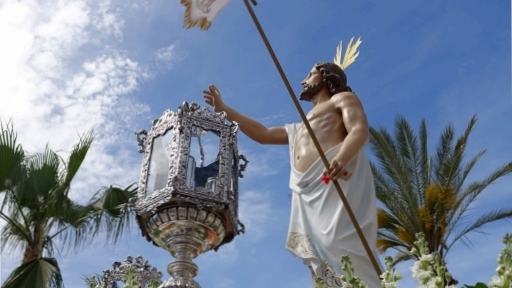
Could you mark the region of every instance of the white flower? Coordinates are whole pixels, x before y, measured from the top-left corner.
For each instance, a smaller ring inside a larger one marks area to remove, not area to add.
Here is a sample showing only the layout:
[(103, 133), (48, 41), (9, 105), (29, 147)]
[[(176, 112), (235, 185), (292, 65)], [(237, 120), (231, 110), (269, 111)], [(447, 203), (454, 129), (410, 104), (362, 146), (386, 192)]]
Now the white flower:
[(429, 277), (431, 277), (431, 272), (429, 271), (424, 271), (422, 268), (421, 263), (420, 261), (416, 261), (410, 269), (413, 273), (412, 273), (413, 278), (417, 280), (423, 280)]
[(426, 254), (428, 255), (423, 255), (420, 257), (420, 261), (422, 261), (429, 262), (433, 260), (433, 255), (431, 254)]
[(503, 277), (499, 276), (493, 276), (490, 283), (489, 284), (489, 288), (499, 288), (503, 286), (504, 285), (504, 281)]
[(438, 281), (437, 281), (439, 277), (434, 277), (432, 278), (428, 281), (427, 286), (429, 288), (436, 288), (441, 287), (444, 285), (438, 286)]
[(409, 268), (413, 273), (418, 270), (422, 270), (421, 262), (417, 261), (415, 262), (414, 262), (413, 266), (409, 267)]
[(423, 280), (428, 278), (432, 276), (431, 274), (432, 274), (431, 272), (427, 271), (418, 271), (415, 276), (414, 272), (413, 274), (413, 278), (415, 278), (417, 280)]

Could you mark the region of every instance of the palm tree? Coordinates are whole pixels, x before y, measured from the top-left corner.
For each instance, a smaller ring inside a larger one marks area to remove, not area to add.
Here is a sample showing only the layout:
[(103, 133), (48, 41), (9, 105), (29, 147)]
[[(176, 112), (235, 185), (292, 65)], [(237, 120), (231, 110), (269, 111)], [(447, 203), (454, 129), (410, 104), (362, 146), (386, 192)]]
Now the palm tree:
[(129, 226), (130, 215), (128, 200), (136, 194), (133, 184), (124, 189), (112, 186), (100, 189), (86, 205), (78, 204), (69, 198), (71, 184), (93, 142), (93, 133), (89, 132), (81, 136), (79, 142), (75, 144), (66, 162), (59, 155), (47, 147), (42, 153), (28, 155), (17, 141), (17, 136), (11, 123), (0, 124), (0, 218), (6, 222), (2, 230), (2, 249), (6, 247), (23, 253), (21, 265), (14, 270), (2, 285), (3, 288), (30, 288), (63, 287), (63, 279), (57, 260), (53, 257), (56, 246), (56, 239), (60, 240), (62, 247), (77, 248), (89, 242), (99, 233), (105, 233), (108, 240), (115, 243)]
[(395, 263), (416, 258), (409, 251), (414, 248), (415, 234), (422, 231), (429, 244), (429, 251), (438, 253), (443, 261), (453, 245), (459, 241), (469, 245), (467, 236), (470, 232), (479, 231), (487, 224), (503, 219), (512, 218), (512, 206), (492, 210), (482, 214), (467, 226), (463, 226), (461, 220), (467, 220), (470, 205), (475, 202), (480, 194), (492, 183), (504, 176), (512, 173), (512, 161), (498, 168), (485, 178), (467, 183), (467, 177), (477, 162), (484, 155), (485, 149), (468, 160), (463, 162), (468, 139), (476, 120), (476, 116), (472, 117), (463, 134), (456, 140), (453, 125), (447, 125), (442, 133), (434, 155), (428, 153), (426, 120), (421, 121), (418, 135), (415, 135), (406, 119), (398, 114), (395, 122), (394, 138), (385, 128), (370, 128), (371, 140), (371, 148), (377, 160), (371, 163), (377, 197), (383, 207), (378, 209), (378, 234), (377, 247), (381, 253), (390, 248), (396, 249)]

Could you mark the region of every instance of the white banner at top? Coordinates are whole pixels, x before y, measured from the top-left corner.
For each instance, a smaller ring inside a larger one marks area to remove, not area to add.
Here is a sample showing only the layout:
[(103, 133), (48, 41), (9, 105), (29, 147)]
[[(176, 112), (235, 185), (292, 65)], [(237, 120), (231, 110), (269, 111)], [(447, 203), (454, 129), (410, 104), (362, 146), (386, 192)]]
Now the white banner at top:
[(194, 26), (199, 26), (203, 30), (207, 30), (210, 26), (213, 21), (219, 13), (231, 0), (181, 0), (181, 4), (183, 4), (186, 8), (184, 23), (184, 26), (188, 29)]

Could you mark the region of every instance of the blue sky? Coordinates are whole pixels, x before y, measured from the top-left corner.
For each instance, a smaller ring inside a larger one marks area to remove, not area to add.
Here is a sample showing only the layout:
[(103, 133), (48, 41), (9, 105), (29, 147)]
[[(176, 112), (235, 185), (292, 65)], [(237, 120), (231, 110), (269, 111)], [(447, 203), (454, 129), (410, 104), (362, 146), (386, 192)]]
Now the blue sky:
[[(229, 105), (269, 126), (276, 126), (301, 120), (242, 1), (234, 0), (223, 10), (208, 31), (182, 29), (184, 7), (177, 1), (114, 0), (26, 1), (5, 0), (0, 5), (0, 35), (5, 42), (1, 49), (0, 117), (13, 120), (25, 149), (35, 152), (43, 149), (46, 143), (65, 154), (85, 131), (94, 127), (99, 135), (74, 186), (73, 198), (84, 202), (101, 186), (113, 183), (125, 185), (138, 181), (141, 161), (133, 132), (139, 129), (149, 129), (152, 119), (158, 118), (166, 108), (174, 110), (184, 101), (202, 103), (202, 90), (215, 83)], [(360, 56), (347, 70), (348, 82), (363, 103), (370, 124), (391, 129), (396, 114), (404, 115), (416, 129), (423, 117), (428, 122), (430, 146), (433, 150), (441, 131), (450, 122), (460, 134), (474, 113), (479, 118), (468, 147), (468, 156), (487, 150), (469, 178), (480, 180), (500, 165), (512, 160), (511, 128), (512, 118), (511, 76), (511, 1), (343, 1), (296, 0), (292, 1), (261, 1), (255, 10), (296, 93), (300, 91), (300, 82), (317, 61), (331, 61), (340, 40), (346, 45), (351, 37), (361, 37)], [(308, 269), (284, 248), (289, 218), (291, 193), (288, 188), (289, 163), (287, 146), (260, 146), (241, 134), (238, 146), (250, 161), (245, 177), (240, 182), (240, 216), (248, 231), (217, 252), (208, 252), (195, 260), (200, 269), (197, 281), (207, 288), (312, 287)], [(78, 253), (63, 253), (57, 256), (64, 274), (66, 286), (72, 288), (84, 287), (81, 276), (97, 273), (129, 255), (142, 255), (163, 272), (172, 258), (167, 253), (144, 241), (135, 227), (115, 248), (105, 246), (100, 239)], [(474, 247), (457, 244), (448, 255), (448, 268), (461, 283), (489, 282), (497, 266), (496, 259), (503, 246), (501, 240), (505, 232), (512, 232), (512, 223), (503, 221), (486, 227), (486, 235), (476, 233), (470, 234)], [(471, 212), (477, 214), (512, 203), (512, 179), (508, 177), (500, 180), (483, 193)], [(21, 259), (21, 254), (2, 250), (0, 275), (3, 280)], [(417, 287), (416, 282), (410, 279), (409, 262), (399, 266), (399, 271), (407, 276), (399, 287)], [(306, 111), (312, 107), (309, 103), (302, 103)]]

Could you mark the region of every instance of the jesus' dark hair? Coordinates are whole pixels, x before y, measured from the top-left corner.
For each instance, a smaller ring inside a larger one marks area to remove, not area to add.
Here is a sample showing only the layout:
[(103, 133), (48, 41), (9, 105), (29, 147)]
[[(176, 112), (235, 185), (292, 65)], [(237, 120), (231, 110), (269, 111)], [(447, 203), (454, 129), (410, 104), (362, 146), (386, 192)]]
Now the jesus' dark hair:
[(327, 83), (327, 87), (329, 91), (331, 98), (335, 93), (345, 92), (347, 91), (352, 93), (352, 89), (347, 85), (347, 78), (343, 70), (336, 64), (328, 62), (322, 62), (315, 64), (315, 68), (322, 74), (324, 79), (326, 79)]

